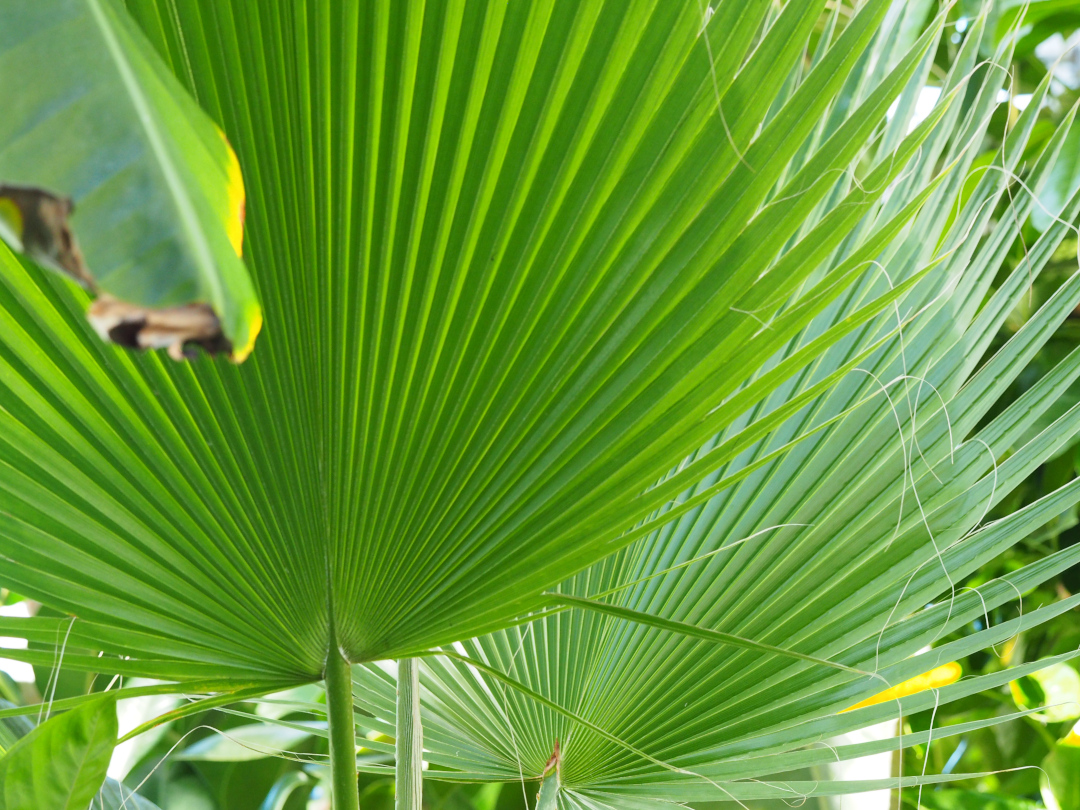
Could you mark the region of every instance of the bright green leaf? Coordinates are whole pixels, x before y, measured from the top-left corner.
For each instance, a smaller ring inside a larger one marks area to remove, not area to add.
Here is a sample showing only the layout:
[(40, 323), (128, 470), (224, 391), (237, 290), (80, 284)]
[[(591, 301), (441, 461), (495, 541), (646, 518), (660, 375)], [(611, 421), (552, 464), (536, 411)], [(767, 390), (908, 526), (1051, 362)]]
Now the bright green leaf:
[(1010, 690), (1017, 705), (1022, 708), (1043, 708), (1036, 716), (1045, 722), (1052, 723), (1074, 720), (1080, 716), (1080, 676), (1074, 668), (1067, 664), (1057, 664), (1010, 683)]
[(1078, 810), (1080, 806), (1080, 748), (1072, 746), (1058, 745), (1042, 762), (1043, 775), (1041, 788), (1044, 802), (1050, 810)]
[(111, 755), (117, 739), (117, 722), (115, 701), (107, 698), (57, 716), (40, 725), (23, 738), (0, 759), (0, 810), (85, 810), (104, 782)]

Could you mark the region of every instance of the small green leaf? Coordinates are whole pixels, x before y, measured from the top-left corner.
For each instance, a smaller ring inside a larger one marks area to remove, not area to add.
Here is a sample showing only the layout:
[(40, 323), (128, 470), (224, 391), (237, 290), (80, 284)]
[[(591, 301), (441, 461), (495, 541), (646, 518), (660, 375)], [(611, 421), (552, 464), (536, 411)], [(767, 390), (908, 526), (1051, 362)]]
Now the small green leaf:
[(85, 810), (103, 784), (117, 737), (117, 720), (115, 702), (107, 698), (57, 716), (41, 725), (18, 742), (0, 761), (0, 810)]

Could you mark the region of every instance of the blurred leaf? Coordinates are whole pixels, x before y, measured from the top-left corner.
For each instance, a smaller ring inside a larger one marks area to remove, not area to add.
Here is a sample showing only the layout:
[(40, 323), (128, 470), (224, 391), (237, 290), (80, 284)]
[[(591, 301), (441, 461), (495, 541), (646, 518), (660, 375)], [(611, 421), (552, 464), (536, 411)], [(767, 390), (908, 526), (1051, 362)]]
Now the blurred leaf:
[[(34, 727), (34, 722), (28, 717), (20, 717), (19, 716), (0, 719), (0, 758), (8, 750), (16, 744), (18, 740), (30, 733)], [(7, 700), (0, 700), (0, 709), (12, 708), (17, 705)]]
[(1032, 212), (1032, 224), (1041, 231), (1047, 228), (1054, 217), (1059, 215), (1068, 200), (1080, 185), (1080, 129), (1073, 129), (1066, 137), (1060, 156), (1045, 187), (1039, 194), (1040, 205)]
[[(221, 809), (238, 810), (258, 810), (268, 794), (283, 776), (296, 770), (297, 763), (291, 760), (268, 756), (258, 759), (235, 761), (194, 760), (180, 762), (176, 764), (190, 766), (198, 778), (196, 784), (205, 792), (209, 792), (212, 798), (211, 806)], [(167, 806), (172, 790), (171, 784), (157, 802), (163, 805), (163, 810), (171, 810)], [(289, 806), (294, 804), (290, 799)]]
[[(476, 810), (496, 810), (503, 790), (505, 785), (498, 783), (478, 786), (472, 788), (473, 792), (471, 799), (473, 806)], [(510, 787), (512, 790), (515, 786), (511, 784)]]
[(238, 255), (242, 238), (244, 195), (237, 159), (221, 133), (180, 86), (124, 10), (112, 0), (37, 0), (33, 3), (4, 3), (0, 11), (0, 104), (6, 111), (0, 130), (0, 227), (0, 237), (41, 263), (102, 294), (89, 311), (99, 331), (125, 345), (169, 347), (175, 357), (189, 340), (214, 351), (230, 350), (238, 361), (247, 356), (262, 320), (251, 279)]
[(1058, 745), (1042, 763), (1042, 768), (1045, 773), (1042, 783), (1042, 793), (1044, 802), (1050, 810), (1080, 810), (1080, 748), (1067, 745)]
[(1080, 722), (1078, 722), (1070, 731), (1060, 744), (1063, 745), (1080, 748)]
[(213, 795), (207, 788), (203, 779), (195, 776), (188, 776), (168, 782), (166, 794), (160, 797), (159, 804), (162, 810), (221, 810), (229, 805), (220, 805), (214, 801)]
[[(424, 790), (424, 810), (497, 810), (504, 785), (496, 783), (484, 785), (457, 785), (450, 783), (441, 783), (425, 779)], [(518, 790), (518, 799), (521, 793), (517, 785), (509, 785), (513, 789)]]
[(261, 805), (259, 810), (285, 810), (286, 805), (295, 792), (306, 787), (309, 794), (314, 780), (303, 771), (293, 771), (282, 776), (273, 786)]
[[(239, 762), (261, 759), (290, 751), (311, 736), (311, 732), (269, 724), (252, 724), (230, 728), (210, 735), (179, 752), (174, 757), (179, 760), (221, 762)], [(325, 729), (327, 724), (316, 722), (298, 724)]]
[(395, 793), (393, 780), (382, 779), (367, 786), (360, 791), (360, 806), (366, 810), (395, 810)]
[(119, 782), (113, 779), (107, 779), (101, 790), (92, 802), (90, 810), (162, 810), (156, 804), (138, 795)]
[(994, 0), (996, 23), (995, 29), (998, 40), (1006, 36), (1015, 25), (1022, 13), (1024, 27), (1031, 27), (1051, 17), (1061, 14), (1077, 14), (1077, 0)]
[(1025, 709), (1041, 707), (1047, 707), (1034, 716), (1046, 722), (1053, 723), (1076, 719), (1080, 714), (1080, 675), (1072, 666), (1063, 663), (1054, 665), (1033, 673), (1026, 677), (1010, 682), (1010, 689), (1017, 706)]
[[(931, 810), (1040, 810), (1040, 805), (1036, 802), (1018, 797), (965, 790), (944, 789), (932, 791), (927, 790), (922, 793), (921, 807)], [(914, 799), (914, 794), (904, 799)]]
[(307, 708), (323, 699), (324, 691), (320, 685), (314, 684), (308, 684), (292, 689), (267, 695), (263, 698), (256, 700), (256, 715), (274, 719), (280, 719), (300, 708)]

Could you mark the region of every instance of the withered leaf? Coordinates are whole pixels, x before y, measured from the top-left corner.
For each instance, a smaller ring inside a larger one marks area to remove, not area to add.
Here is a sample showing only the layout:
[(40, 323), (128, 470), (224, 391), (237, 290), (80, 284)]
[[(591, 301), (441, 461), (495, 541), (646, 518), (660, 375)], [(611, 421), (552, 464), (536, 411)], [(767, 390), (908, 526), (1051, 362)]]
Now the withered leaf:
[(197, 346), (211, 354), (232, 353), (232, 344), (223, 334), (220, 320), (209, 305), (200, 303), (164, 308), (152, 308), (130, 304), (104, 293), (99, 293), (96, 283), (85, 263), (69, 221), (75, 206), (70, 199), (39, 188), (0, 184), (0, 217), (20, 244), (22, 252), (41, 265), (65, 275), (97, 295), (86, 316), (101, 338), (132, 349), (167, 349), (169, 356), (178, 361), (195, 357)]
[(70, 198), (58, 196), (45, 190), (31, 187), (0, 184), (0, 216), (10, 227), (21, 244), (23, 252), (39, 264), (64, 274), (88, 289), (94, 290), (95, 286), (68, 222), (74, 206)]
[(174, 307), (153, 309), (129, 304), (102, 293), (92, 304), (87, 313), (90, 323), (102, 338), (132, 349), (167, 349), (169, 356), (178, 361), (195, 358), (195, 347), (200, 347), (211, 354), (232, 353), (232, 344), (223, 335), (220, 322), (210, 306), (203, 304), (190, 304)]

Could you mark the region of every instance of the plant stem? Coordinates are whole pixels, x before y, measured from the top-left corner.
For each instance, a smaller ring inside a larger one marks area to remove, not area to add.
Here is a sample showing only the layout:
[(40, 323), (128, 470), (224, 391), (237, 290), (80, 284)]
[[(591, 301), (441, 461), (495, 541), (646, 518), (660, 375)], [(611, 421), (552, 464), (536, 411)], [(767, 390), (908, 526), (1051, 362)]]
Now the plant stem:
[(357, 779), (355, 728), (350, 665), (340, 653), (336, 646), (332, 644), (326, 666), (325, 678), (334, 810), (359, 810), (359, 799)]
[(422, 806), (423, 742), (423, 733), (420, 714), (419, 663), (418, 659), (403, 659), (398, 662), (397, 691), (396, 749), (396, 774), (395, 807), (399, 810), (420, 810)]
[(537, 798), (536, 810), (556, 810), (559, 787), (559, 775), (556, 769), (543, 779)]

